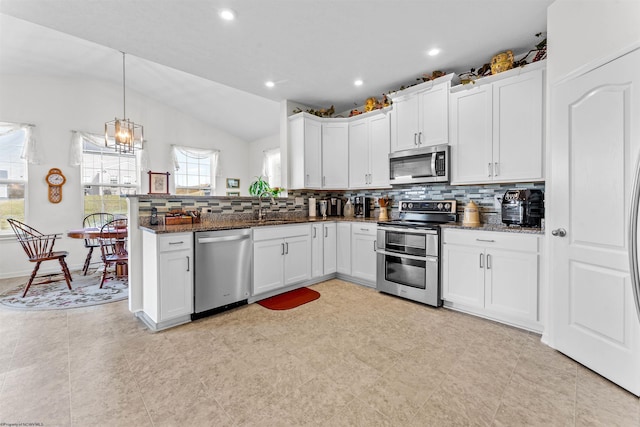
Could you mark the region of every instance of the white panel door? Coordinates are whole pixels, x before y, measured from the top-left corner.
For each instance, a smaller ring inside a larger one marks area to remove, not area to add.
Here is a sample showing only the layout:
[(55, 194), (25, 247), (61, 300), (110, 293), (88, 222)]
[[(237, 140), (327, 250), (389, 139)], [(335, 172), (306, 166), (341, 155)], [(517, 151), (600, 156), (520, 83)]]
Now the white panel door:
[(448, 116), (449, 118), (448, 110), (449, 88), (449, 84), (443, 84), (434, 87), (428, 91), (420, 93), (420, 121), (419, 142), (421, 147), (448, 143)]
[(253, 295), (257, 295), (269, 291), (277, 289), (283, 286), (284, 276), (283, 267), (284, 263), (283, 259), (285, 250), (284, 242), (283, 238), (263, 241), (254, 242), (253, 249)]
[(349, 139), (349, 124), (345, 122), (341, 123), (322, 123), (322, 184), (323, 188), (332, 189), (346, 189), (348, 185), (349, 151), (348, 149)]
[(336, 252), (337, 272), (342, 274), (351, 275), (351, 223), (339, 222), (337, 225), (337, 239)]
[(451, 177), (452, 184), (465, 183), (479, 183), (492, 181), (493, 173), (492, 140), (492, 93), (490, 85), (462, 91), (451, 94), (450, 100), (451, 106), (451, 144), (452, 166)]
[(393, 107), (394, 111), (395, 129), (396, 133), (392, 139), (392, 145), (391, 150), (395, 152), (415, 148), (417, 148), (418, 144), (417, 138), (419, 130), (419, 108), (418, 95), (414, 94), (400, 100), (394, 101)]
[(552, 334), (550, 340), (552, 346), (635, 394), (640, 395), (640, 326), (630, 281), (628, 253), (629, 215), (632, 186), (640, 145), (640, 51), (635, 51), (552, 88), (551, 135), (551, 195), (547, 223), (556, 235), (551, 237), (550, 256), (551, 278), (550, 285)]
[(321, 162), (322, 158), (322, 134), (321, 123), (305, 117), (304, 122), (304, 182), (305, 188), (322, 188), (322, 166)]
[(193, 269), (191, 264), (193, 258), (191, 250), (185, 251), (174, 251), (161, 253), (159, 257), (160, 267), (160, 312), (159, 321), (163, 321), (177, 317), (193, 313), (193, 283), (192, 279)]
[(349, 188), (359, 188), (364, 187), (368, 184), (369, 164), (369, 129), (367, 120), (359, 120), (349, 123)]
[(443, 298), (446, 301), (463, 304), (472, 307), (484, 308), (484, 270), (485, 260), (484, 249), (479, 247), (445, 244), (443, 248), (442, 260)]
[(337, 272), (337, 257), (336, 253), (337, 237), (336, 223), (332, 223), (330, 224), (324, 224), (322, 228), (323, 230), (323, 274), (331, 274)]
[(293, 237), (286, 237), (285, 242), (284, 284), (289, 285), (311, 279), (311, 245), (310, 236), (308, 235)]
[(389, 163), (390, 141), (390, 120), (388, 115), (384, 114), (383, 115), (375, 116), (368, 119), (369, 125), (369, 139), (370, 143), (369, 154), (370, 173), (369, 182), (370, 186), (377, 188), (389, 186)]
[(494, 180), (501, 181), (515, 181), (538, 180), (543, 179), (543, 128), (542, 124), (543, 114), (543, 70), (539, 69), (506, 79), (493, 83), (493, 170)]
[(529, 321), (538, 321), (538, 257), (537, 253), (518, 252), (511, 250), (487, 249), (485, 264), (485, 309), (498, 315), (503, 314), (513, 318), (518, 318)]

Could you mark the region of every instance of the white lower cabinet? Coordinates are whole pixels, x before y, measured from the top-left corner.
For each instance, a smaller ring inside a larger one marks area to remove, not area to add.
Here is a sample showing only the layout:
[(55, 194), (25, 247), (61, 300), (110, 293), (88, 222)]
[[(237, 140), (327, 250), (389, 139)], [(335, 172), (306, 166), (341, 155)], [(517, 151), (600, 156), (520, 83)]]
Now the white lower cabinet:
[(351, 276), (358, 279), (362, 279), (364, 284), (375, 287), (376, 283), (376, 238), (377, 228), (376, 224), (353, 222), (351, 226)]
[(338, 274), (351, 275), (351, 223), (347, 222), (339, 222), (337, 225), (337, 234), (336, 257), (336, 270)]
[(253, 295), (261, 294), (311, 279), (311, 241), (309, 224), (303, 225), (293, 225), (255, 228), (253, 234), (254, 238), (253, 253)]
[(143, 233), (143, 321), (154, 331), (190, 321), (190, 317), (193, 312), (193, 233), (181, 233), (161, 235), (149, 233)]
[(311, 225), (312, 265), (312, 277), (314, 278), (326, 275), (336, 273), (336, 222), (328, 223), (315, 223)]
[(442, 261), (443, 299), (447, 306), (533, 330), (540, 331), (542, 327), (539, 321), (538, 295), (539, 291), (539, 236), (528, 234), (444, 229), (442, 235)]

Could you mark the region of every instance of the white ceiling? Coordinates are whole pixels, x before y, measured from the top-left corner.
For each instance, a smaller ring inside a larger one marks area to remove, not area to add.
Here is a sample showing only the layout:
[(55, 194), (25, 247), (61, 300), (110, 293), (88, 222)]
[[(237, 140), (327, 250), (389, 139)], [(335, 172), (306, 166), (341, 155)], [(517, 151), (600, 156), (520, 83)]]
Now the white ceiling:
[[(344, 111), (363, 104), (365, 99), (415, 82), (420, 75), (435, 70), (459, 73), (488, 62), (495, 53), (509, 49), (523, 54), (539, 41), (533, 34), (546, 30), (546, 9), (553, 0), (261, 0), (0, 0), (0, 52), (0, 73), (22, 73), (67, 76), (84, 75), (121, 83), (121, 51), (127, 52), (127, 89), (137, 91), (248, 141), (275, 134), (279, 128), (279, 101), (287, 99), (317, 108), (335, 105), (336, 111)], [(216, 14), (222, 7), (230, 7), (238, 14), (235, 22), (222, 22)], [(430, 57), (425, 52), (434, 47), (441, 48), (441, 55)], [(276, 86), (270, 90), (263, 85), (266, 80), (275, 80)], [(352, 84), (357, 77), (364, 81), (364, 86), (356, 87)]]

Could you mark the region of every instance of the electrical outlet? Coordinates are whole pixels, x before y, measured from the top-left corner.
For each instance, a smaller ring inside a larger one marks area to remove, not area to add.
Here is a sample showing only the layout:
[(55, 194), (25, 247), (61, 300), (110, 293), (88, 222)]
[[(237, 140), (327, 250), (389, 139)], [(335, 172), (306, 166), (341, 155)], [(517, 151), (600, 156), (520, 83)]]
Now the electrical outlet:
[(494, 195), (494, 207), (496, 210), (500, 210), (501, 208), (503, 197), (502, 195)]

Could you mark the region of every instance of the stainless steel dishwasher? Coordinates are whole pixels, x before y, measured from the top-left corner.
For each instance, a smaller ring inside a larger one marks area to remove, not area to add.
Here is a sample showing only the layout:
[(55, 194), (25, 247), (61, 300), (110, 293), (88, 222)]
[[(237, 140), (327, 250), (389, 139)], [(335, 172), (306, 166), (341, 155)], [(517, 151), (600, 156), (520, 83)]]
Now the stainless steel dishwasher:
[(252, 248), (251, 241), (251, 229), (230, 230), (195, 233), (194, 294), (194, 313), (192, 319), (200, 318), (233, 307), (246, 304), (249, 296), (251, 277)]

